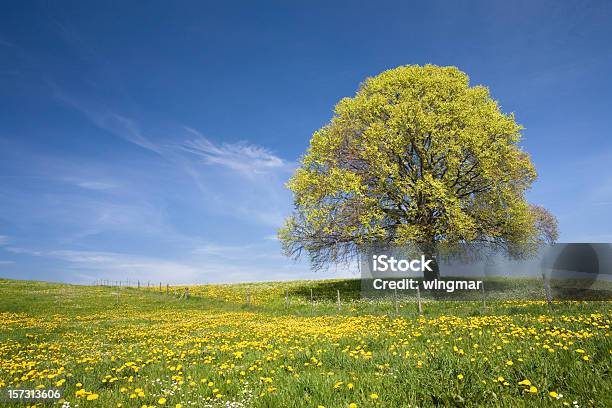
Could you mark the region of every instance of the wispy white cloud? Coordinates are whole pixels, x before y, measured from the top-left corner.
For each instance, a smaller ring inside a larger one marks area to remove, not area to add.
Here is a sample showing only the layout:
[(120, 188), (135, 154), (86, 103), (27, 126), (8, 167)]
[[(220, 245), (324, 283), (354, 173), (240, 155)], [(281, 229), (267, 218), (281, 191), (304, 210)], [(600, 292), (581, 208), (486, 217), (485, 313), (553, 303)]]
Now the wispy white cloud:
[(5, 235), (0, 235), (0, 246), (6, 245), (9, 241), (9, 237)]
[[(234, 143), (215, 143), (197, 130), (187, 126), (174, 131), (171, 139), (176, 141), (161, 143), (147, 136), (138, 122), (134, 119), (110, 110), (96, 103), (76, 98), (64, 91), (54, 84), (50, 83), (56, 97), (64, 103), (80, 112), (96, 126), (128, 142), (156, 153), (192, 175), (194, 167), (188, 164), (195, 159), (196, 163), (223, 168), (253, 179), (257, 176), (273, 175), (280, 172), (285, 178), (297, 165), (280, 157), (264, 147), (243, 141)], [(188, 133), (183, 137), (180, 133)]]
[[(173, 162), (181, 159), (176, 153), (186, 153), (199, 159), (201, 163), (213, 166), (218, 166), (250, 176), (281, 170), (287, 171), (294, 167), (292, 163), (288, 162), (276, 155), (266, 148), (243, 141), (235, 143), (228, 143), (216, 144), (195, 129), (186, 126), (182, 128), (190, 135), (183, 140), (173, 145), (159, 143), (148, 137), (137, 122), (133, 119), (93, 103), (72, 97), (54, 84), (50, 84), (57, 98), (64, 103), (80, 112), (96, 126), (133, 144), (156, 153)], [(181, 138), (177, 134), (174, 138)]]
[[(281, 225), (290, 207), (289, 193), (284, 186), (295, 165), (275, 155), (265, 148), (244, 142), (216, 144), (191, 128), (191, 138), (176, 146), (178, 151), (186, 154), (176, 159), (203, 194), (209, 204), (213, 205), (222, 213), (252, 223), (276, 227)], [(212, 174), (209, 168), (216, 168)]]
[[(71, 282), (90, 283), (99, 279), (106, 279), (114, 281), (133, 281), (178, 284), (267, 281), (300, 279), (317, 279), (352, 276), (348, 270), (338, 268), (320, 273), (312, 273), (306, 266), (287, 261), (282, 262), (274, 261), (270, 265), (257, 263), (245, 253), (238, 259), (234, 259), (235, 252), (240, 250), (237, 246), (227, 246), (211, 244), (202, 248), (207, 253), (221, 253), (229, 256), (229, 258), (207, 256), (203, 259), (195, 258), (182, 261), (169, 260), (155, 257), (124, 253), (96, 251), (70, 250), (36, 250), (25, 248), (10, 247), (9, 251), (17, 254), (56, 259), (67, 263), (67, 266), (61, 266), (62, 270), (68, 273)], [(257, 251), (249, 246), (251, 255), (256, 255)]]
[(72, 241), (106, 232), (120, 232), (125, 234), (134, 233), (140, 235), (147, 234), (165, 237), (173, 234), (172, 226), (168, 225), (163, 208), (144, 200), (122, 199), (111, 201), (104, 199), (98, 200), (76, 194), (59, 196), (57, 200), (59, 204), (50, 205), (49, 212), (41, 213), (39, 217), (55, 217), (70, 233), (67, 241)]
[(208, 243), (195, 247), (192, 252), (195, 254), (210, 256), (233, 256), (237, 254), (244, 254), (246, 250), (251, 250), (253, 246), (251, 245), (223, 245), (212, 243)]
[(9, 251), (14, 253), (58, 259), (69, 263), (71, 268), (78, 271), (81, 275), (93, 280), (103, 278), (116, 280), (137, 279), (157, 281), (166, 281), (170, 279), (175, 282), (195, 282), (201, 277), (197, 268), (191, 265), (179, 262), (138, 255), (112, 252), (66, 250), (50, 250), (44, 251), (10, 247)]
[(10, 246), (12, 247), (6, 247), (6, 251), (17, 254), (25, 254), (35, 256), (43, 256), (43, 252), (25, 248), (18, 247), (14, 247)]
[(49, 83), (57, 99), (80, 112), (87, 118), (97, 127), (123, 139), (128, 142), (161, 155), (163, 154), (159, 146), (144, 135), (139, 125), (133, 119), (129, 118), (97, 104), (76, 98), (60, 89), (55, 83)]
[(195, 137), (184, 142), (179, 148), (200, 158), (203, 163), (210, 165), (218, 165), (248, 175), (267, 173), (267, 172), (284, 168), (288, 165), (285, 161), (268, 150), (262, 147), (250, 144), (246, 142), (232, 143), (227, 143), (216, 145), (197, 131), (188, 127), (185, 129)]
[(116, 187), (116, 185), (112, 183), (100, 181), (83, 181), (78, 183), (78, 186), (86, 189), (97, 190), (106, 190), (111, 189)]
[[(72, 263), (75, 269), (94, 271), (101, 276), (120, 269), (131, 275), (145, 273), (143, 265), (150, 267), (152, 275), (157, 271), (171, 274), (172, 266), (184, 275), (198, 271), (192, 280), (205, 275), (212, 281), (251, 280), (259, 273), (263, 276), (270, 275), (273, 263), (285, 261), (271, 236), (262, 240), (260, 231), (251, 245), (223, 245), (205, 242), (193, 224), (186, 226), (181, 216), (173, 212), (178, 208), (188, 210), (185, 216), (196, 217), (204, 229), (208, 219), (234, 219), (247, 231), (252, 227), (279, 227), (290, 210), (290, 195), (284, 185), (297, 164), (281, 157), (265, 147), (244, 141), (232, 143), (219, 143), (190, 127), (143, 122), (108, 108), (92, 99), (76, 97), (52, 84), (55, 95), (61, 102), (80, 113), (95, 126), (123, 140), (158, 155), (139, 159), (138, 166), (130, 165), (128, 173), (103, 165), (81, 164), (64, 172), (72, 185), (99, 193), (92, 195), (82, 192), (59, 197), (54, 193), (57, 202), (68, 201), (66, 210), (57, 209), (61, 219), (80, 231), (72, 232), (69, 239), (57, 240), (58, 246), (71, 247), (87, 239), (86, 247), (117, 232), (138, 238), (126, 247), (107, 245), (103, 249), (142, 252), (137, 240), (163, 243), (163, 256), (158, 253), (151, 255), (165, 257), (166, 261), (135, 256), (126, 261), (128, 255), (104, 252), (62, 251), (31, 251), (29, 255), (49, 257)], [(255, 258), (260, 266), (269, 263), (257, 273), (248, 263)], [(217, 261), (216, 270), (209, 262), (211, 258)], [(156, 138), (154, 134), (165, 134), (163, 141)], [(201, 200), (201, 207), (193, 206)], [(247, 239), (248, 232), (240, 240)]]
[(117, 188), (118, 184), (114, 182), (102, 180), (91, 180), (79, 179), (68, 177), (63, 180), (69, 183), (73, 184), (81, 188), (90, 190), (101, 191), (109, 190)]
[(129, 142), (162, 155), (161, 148), (146, 137), (136, 122), (131, 119), (112, 112), (107, 112), (100, 115), (99, 113), (95, 113), (91, 120), (98, 122), (99, 126), (123, 138)]
[(285, 258), (275, 249), (270, 251), (269, 244), (264, 245), (256, 243), (241, 245), (222, 245), (214, 243), (207, 243), (197, 246), (191, 251), (195, 255), (200, 255), (212, 258), (223, 259), (237, 264), (241, 263), (246, 264), (255, 259), (260, 260), (264, 259), (269, 260), (284, 260)]

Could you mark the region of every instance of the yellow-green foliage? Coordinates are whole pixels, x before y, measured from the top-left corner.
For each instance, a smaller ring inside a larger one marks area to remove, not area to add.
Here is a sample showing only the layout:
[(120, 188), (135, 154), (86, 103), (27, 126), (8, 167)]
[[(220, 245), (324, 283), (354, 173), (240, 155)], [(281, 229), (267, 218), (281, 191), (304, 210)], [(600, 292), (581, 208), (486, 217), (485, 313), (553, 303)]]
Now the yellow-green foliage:
[(362, 244), (381, 241), (397, 244), (412, 242), (433, 246), (437, 242), (451, 243), (478, 240), (495, 240), (499, 243), (527, 243), (535, 238), (534, 218), (523, 195), (537, 175), (527, 154), (518, 146), (522, 127), (516, 123), (513, 114), (504, 114), (485, 86), (469, 86), (469, 77), (456, 67), (420, 66), (396, 67), (365, 80), (354, 97), (342, 99), (335, 108), (335, 114), (330, 123), (314, 133), (302, 164), (288, 184), (294, 195), (296, 211), (279, 234), (288, 253), (303, 249), (309, 252), (341, 243)]

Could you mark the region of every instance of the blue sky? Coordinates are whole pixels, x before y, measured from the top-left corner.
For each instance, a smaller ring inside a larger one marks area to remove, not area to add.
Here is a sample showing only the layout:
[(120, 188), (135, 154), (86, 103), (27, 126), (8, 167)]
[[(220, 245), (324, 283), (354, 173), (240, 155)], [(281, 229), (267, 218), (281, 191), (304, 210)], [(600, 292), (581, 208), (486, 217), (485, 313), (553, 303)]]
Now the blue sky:
[(156, 2), (126, 2), (14, 2), (0, 6), (0, 277), (91, 283), (96, 278), (184, 282), (220, 282), (348, 276), (352, 272), (340, 268), (317, 274), (282, 257), (275, 234), (284, 217), (291, 212), (291, 197), (284, 185), (308, 144), (311, 133), (329, 121), (335, 102), (354, 93), (362, 79), (403, 64), (455, 65), (470, 75), (472, 83), (488, 85), (494, 97), (525, 126), (523, 146), (531, 155), (540, 175), (528, 196), (530, 201), (547, 207), (559, 218), (562, 242), (612, 242), (612, 45), (612, 7), (604, 2), (449, 2), (318, 2), (303, 4), (287, 2)]

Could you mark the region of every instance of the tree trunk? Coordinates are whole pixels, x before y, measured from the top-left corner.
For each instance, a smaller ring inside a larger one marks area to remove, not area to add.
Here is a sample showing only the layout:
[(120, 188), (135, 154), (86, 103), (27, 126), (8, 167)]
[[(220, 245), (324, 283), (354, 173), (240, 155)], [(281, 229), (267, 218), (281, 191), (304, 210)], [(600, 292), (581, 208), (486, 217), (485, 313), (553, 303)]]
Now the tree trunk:
[(424, 269), (423, 274), (424, 280), (429, 281), (435, 280), (440, 278), (440, 274), (439, 267), (436, 256), (437, 254), (437, 246), (435, 241), (433, 238), (428, 241), (424, 242), (419, 245), (421, 251), (425, 257), (425, 260), (433, 260), (429, 264), (431, 271)]
[(436, 259), (434, 255), (432, 255), (426, 254), (425, 256), (426, 260), (427, 260), (431, 259), (432, 261), (429, 265), (432, 270), (433, 271), (425, 270), (424, 271), (424, 280), (429, 281), (435, 280), (440, 278), (440, 275), (439, 266)]

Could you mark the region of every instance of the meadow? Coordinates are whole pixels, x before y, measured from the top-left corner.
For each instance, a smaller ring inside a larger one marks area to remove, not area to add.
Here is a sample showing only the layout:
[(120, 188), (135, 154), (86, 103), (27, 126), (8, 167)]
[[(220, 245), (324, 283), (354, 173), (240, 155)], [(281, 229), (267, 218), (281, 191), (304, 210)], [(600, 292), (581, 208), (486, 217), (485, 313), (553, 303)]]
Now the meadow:
[[(423, 293), (423, 314), (418, 313), (414, 298), (361, 300), (359, 281), (349, 280), (189, 286), (189, 297), (183, 287), (128, 287), (82, 286), (0, 279), (0, 388), (60, 388), (64, 398), (55, 402), (5, 405), (10, 406), (106, 407), (305, 407), (322, 408), (459, 406), (538, 407), (612, 407), (610, 312), (611, 302), (603, 300), (583, 301), (557, 301), (548, 306), (532, 281), (514, 286), (515, 292), (505, 290), (490, 294), (485, 305), (480, 298), (438, 301)], [(337, 291), (343, 297), (338, 311)]]

